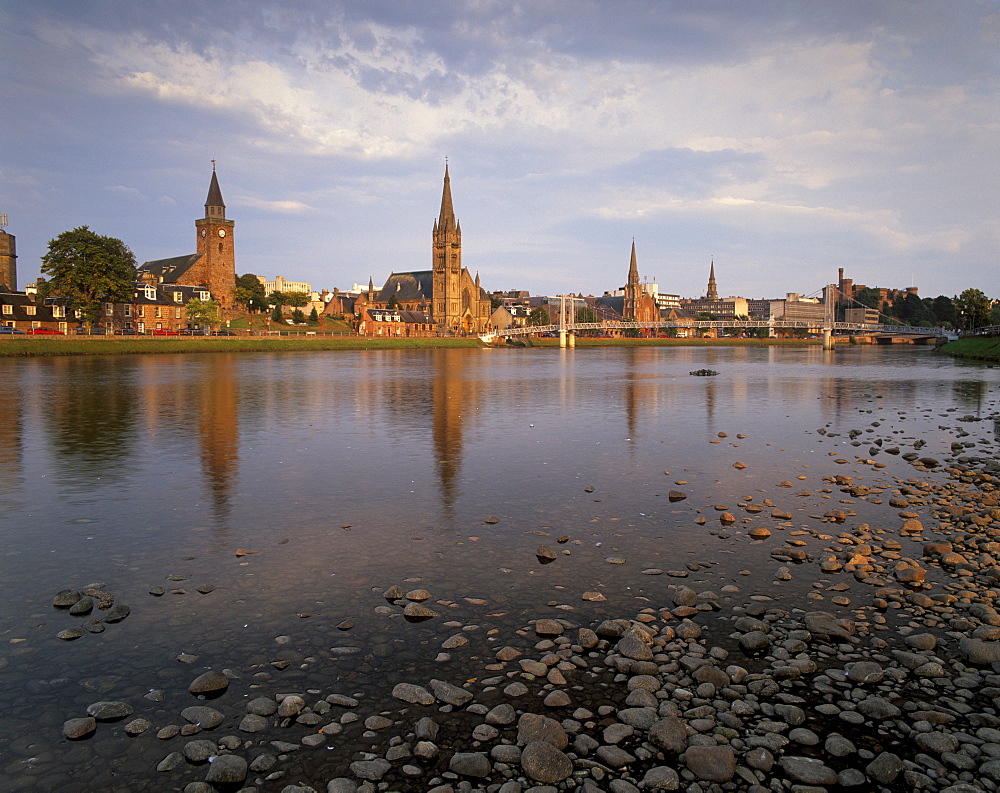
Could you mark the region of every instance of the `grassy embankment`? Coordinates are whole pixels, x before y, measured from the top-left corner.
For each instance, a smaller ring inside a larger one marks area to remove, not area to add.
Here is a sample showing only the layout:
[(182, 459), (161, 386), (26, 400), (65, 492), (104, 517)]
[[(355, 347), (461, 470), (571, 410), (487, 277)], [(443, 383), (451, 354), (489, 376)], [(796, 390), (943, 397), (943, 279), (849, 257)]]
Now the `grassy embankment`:
[(969, 337), (950, 342), (939, 348), (940, 352), (959, 358), (1000, 363), (1000, 337)]
[[(478, 348), (483, 346), (478, 338), (371, 338), (355, 336), (235, 337), (100, 337), (50, 336), (0, 336), (0, 357), (177, 353), (311, 351), (348, 350), (398, 350), (454, 348)], [(756, 346), (817, 344), (817, 341), (789, 341), (770, 339), (595, 339), (579, 338), (576, 348), (636, 346), (684, 347), (697, 346)], [(558, 338), (532, 339), (534, 347), (558, 348)]]

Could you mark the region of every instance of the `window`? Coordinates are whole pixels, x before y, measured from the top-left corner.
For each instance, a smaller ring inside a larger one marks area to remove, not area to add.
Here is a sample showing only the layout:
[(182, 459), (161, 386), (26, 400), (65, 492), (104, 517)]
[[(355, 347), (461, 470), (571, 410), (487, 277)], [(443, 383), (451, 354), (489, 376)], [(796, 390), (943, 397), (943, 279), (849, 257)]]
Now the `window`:
[(61, 318), (66, 316), (65, 306), (53, 306), (52, 309), (54, 318)]
[(179, 319), (181, 315), (181, 309), (179, 306), (174, 308), (174, 317), (175, 319)]
[(29, 305), (25, 307), (27, 316), (32, 316), (36, 315), (36, 306)]
[(113, 308), (114, 308), (112, 303), (105, 303), (105, 310), (106, 316), (113, 316)]
[(210, 292), (206, 291), (199, 291), (198, 294), (198, 298), (203, 301), (207, 301), (211, 299)]
[(151, 300), (155, 300), (156, 296), (156, 292), (154, 287), (145, 287), (144, 292), (145, 298)]
[(155, 317), (160, 319), (161, 315), (161, 308), (158, 304), (156, 307), (155, 305)]
[(175, 291), (173, 294), (173, 298), (176, 303), (183, 303), (183, 293), (179, 291)]
[(144, 333), (145, 331), (145, 324), (142, 322), (138, 322), (136, 328), (138, 333)]
[(58, 330), (64, 333), (66, 333), (68, 328), (66, 322), (59, 322), (58, 325)]
[(156, 329), (162, 329), (162, 323), (156, 323)]
[(124, 323), (124, 327), (129, 329), (132, 328), (132, 323), (127, 321), (125, 322)]
[(127, 317), (131, 317), (132, 315), (132, 306), (129, 304), (125, 304), (124, 307), (124, 316)]
[(31, 324), (31, 328), (34, 329), (41, 327), (41, 323), (37, 321), (32, 321)]
[(141, 305), (140, 304), (137, 308), (136, 312), (138, 317), (143, 317), (144, 315), (144, 310), (145, 306)]
[(13, 306), (9, 304), (4, 304), (2, 307), (2, 313), (10, 316), (13, 312)]

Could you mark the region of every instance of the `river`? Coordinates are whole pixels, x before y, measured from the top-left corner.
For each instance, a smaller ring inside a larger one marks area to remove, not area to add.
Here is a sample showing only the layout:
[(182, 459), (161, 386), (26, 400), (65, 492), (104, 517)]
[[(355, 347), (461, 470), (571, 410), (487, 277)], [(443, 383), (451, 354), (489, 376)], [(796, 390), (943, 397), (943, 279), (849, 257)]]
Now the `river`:
[[(435, 676), (458, 680), (477, 673), (529, 618), (568, 614), (580, 625), (659, 604), (670, 576), (641, 575), (643, 569), (681, 570), (712, 585), (770, 586), (769, 548), (718, 520), (750, 500), (780, 499), (800, 522), (815, 520), (843, 497), (823, 478), (840, 473), (883, 484), (913, 474), (908, 462), (883, 450), (894, 444), (944, 461), (957, 437), (995, 456), (998, 428), (993, 421), (957, 422), (996, 413), (1000, 369), (936, 355), (927, 347), (846, 347), (833, 353), (805, 347), (772, 347), (378, 351), (0, 359), (0, 675), (0, 790), (163, 790), (165, 778), (152, 769), (172, 747), (152, 735), (192, 701), (186, 685), (206, 668), (229, 669), (244, 691), (337, 691), (381, 704), (396, 681)], [(75, 617), (51, 605), (56, 592), (95, 585), (132, 609), (127, 619), (68, 642), (55, 637), (102, 614)], [(93, 738), (70, 743), (61, 736), (62, 724), (99, 700), (125, 701), (154, 725), (147, 734), (125, 739), (121, 721), (100, 725)], [(429, 591), (437, 618), (410, 623), (381, 596), (392, 585)], [(330, 775), (322, 757), (289, 762), (299, 777)], [(786, 588), (788, 596), (805, 596), (814, 581), (804, 576)], [(876, 505), (851, 503), (860, 520), (879, 520)], [(469, 642), (439, 657), (441, 643), (456, 633)], [(557, 560), (543, 566), (535, 556), (540, 544), (553, 548)], [(689, 375), (701, 367), (716, 370), (714, 378)], [(172, 777), (172, 790), (199, 776)]]

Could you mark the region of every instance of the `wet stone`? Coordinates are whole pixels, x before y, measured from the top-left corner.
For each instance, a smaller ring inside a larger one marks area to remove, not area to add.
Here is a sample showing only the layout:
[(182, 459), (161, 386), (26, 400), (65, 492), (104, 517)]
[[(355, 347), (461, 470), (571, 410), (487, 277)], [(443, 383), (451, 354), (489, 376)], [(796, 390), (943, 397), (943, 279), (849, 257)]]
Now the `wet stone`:
[(62, 733), (67, 739), (76, 740), (83, 738), (93, 733), (96, 729), (96, 721), (94, 717), (83, 717), (66, 720), (63, 725)]
[(223, 723), (224, 717), (222, 713), (212, 708), (204, 706), (192, 706), (181, 711), (181, 716), (191, 724), (195, 724), (204, 729), (212, 729)]
[(87, 713), (99, 721), (111, 721), (121, 719), (133, 713), (133, 708), (125, 702), (115, 701), (102, 701), (91, 704), (87, 709)]
[(547, 784), (555, 784), (569, 777), (573, 770), (573, 763), (562, 751), (551, 744), (543, 741), (531, 741), (524, 749), (521, 754), (521, 768), (530, 779)]
[(229, 686), (229, 678), (221, 672), (213, 670), (209, 670), (196, 678), (189, 686), (189, 692), (196, 695), (201, 694), (211, 694), (223, 691)]
[(205, 780), (214, 785), (234, 785), (242, 783), (247, 775), (248, 766), (245, 759), (237, 755), (228, 754), (216, 757), (211, 764)]

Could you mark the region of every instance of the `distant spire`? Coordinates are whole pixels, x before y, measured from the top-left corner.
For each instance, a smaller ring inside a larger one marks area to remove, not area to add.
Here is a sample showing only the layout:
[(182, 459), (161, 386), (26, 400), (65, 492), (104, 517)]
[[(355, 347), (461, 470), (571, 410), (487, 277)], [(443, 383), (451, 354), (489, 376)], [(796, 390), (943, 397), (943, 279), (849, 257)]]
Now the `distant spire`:
[(711, 261), (710, 272), (706, 297), (707, 300), (719, 300), (714, 269), (714, 256)]
[(631, 251), (630, 267), (628, 276), (627, 283), (632, 284), (639, 284), (639, 277), (638, 273), (635, 243), (634, 237), (633, 236)]
[(444, 182), (441, 206), (439, 218), (437, 222), (437, 228), (442, 231), (456, 228), (457, 224), (453, 207), (450, 183), (450, 178), (448, 166), (446, 158), (446, 167), (444, 177)]
[(205, 203), (206, 217), (210, 217), (225, 218), (225, 206), (219, 185), (215, 168), (215, 160), (212, 160), (213, 170), (208, 195)]

